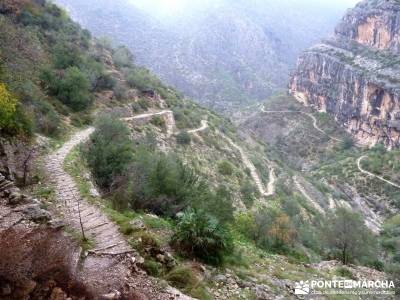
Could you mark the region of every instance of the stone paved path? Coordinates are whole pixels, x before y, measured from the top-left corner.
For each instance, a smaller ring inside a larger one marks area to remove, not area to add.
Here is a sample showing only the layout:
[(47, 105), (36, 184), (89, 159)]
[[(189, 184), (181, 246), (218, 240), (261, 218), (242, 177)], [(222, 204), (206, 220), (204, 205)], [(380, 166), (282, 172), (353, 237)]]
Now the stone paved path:
[(74, 147), (88, 139), (94, 128), (88, 128), (77, 133), (66, 143), (59, 149), (47, 157), (45, 164), (46, 169), (52, 184), (54, 185), (59, 208), (66, 222), (77, 231), (81, 232), (81, 221), (86, 237), (94, 242), (94, 248), (93, 253), (104, 254), (121, 254), (131, 251), (129, 246), (119, 231), (117, 226), (105, 215), (99, 207), (89, 203), (81, 197), (77, 186), (73, 178), (62, 168), (67, 155)]

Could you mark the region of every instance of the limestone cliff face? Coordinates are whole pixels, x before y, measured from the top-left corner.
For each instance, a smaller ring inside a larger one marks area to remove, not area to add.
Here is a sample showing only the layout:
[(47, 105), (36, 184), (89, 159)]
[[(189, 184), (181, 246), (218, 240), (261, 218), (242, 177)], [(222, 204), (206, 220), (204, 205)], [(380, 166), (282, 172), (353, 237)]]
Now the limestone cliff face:
[(348, 131), (352, 133), (360, 143), (371, 146), (381, 142), (389, 148), (400, 147), (400, 2), (393, 0), (385, 0), (373, 1), (368, 0), (360, 3), (344, 17), (342, 21), (336, 28), (334, 37), (308, 50), (299, 58), (297, 68), (291, 79), (290, 86), (290, 91), (298, 100), (319, 110), (332, 114)]
[(337, 27), (335, 31), (336, 34), (346, 39), (351, 39), (361, 44), (383, 50), (389, 50), (396, 54), (400, 54), (400, 3), (396, 0), (386, 0), (374, 1), (368, 0), (370, 1), (364, 1), (359, 4), (344, 17), (342, 21)]

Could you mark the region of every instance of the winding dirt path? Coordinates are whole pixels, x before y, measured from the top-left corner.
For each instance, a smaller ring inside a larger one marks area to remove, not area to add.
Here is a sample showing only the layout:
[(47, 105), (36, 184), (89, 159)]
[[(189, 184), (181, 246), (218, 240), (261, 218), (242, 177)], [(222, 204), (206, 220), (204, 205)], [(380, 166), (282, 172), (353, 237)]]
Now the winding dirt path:
[(303, 112), (304, 111), (285, 110), (280, 111), (270, 110), (265, 110), (265, 108), (263, 105), (260, 110), (264, 113), (295, 113), (302, 114), (312, 119), (313, 125), (314, 128), (318, 131), (327, 136), (331, 139), (338, 142), (342, 142), (343, 140), (337, 138), (329, 135), (322, 129), (318, 126), (316, 117), (309, 113)]
[(239, 146), (233, 142), (230, 138), (225, 135), (221, 133), (219, 134), (234, 148), (239, 152), (243, 162), (246, 167), (250, 170), (250, 174), (260, 194), (265, 197), (269, 197), (275, 194), (275, 184), (276, 178), (274, 169), (271, 166), (269, 169), (269, 181), (266, 189), (264, 186), (255, 166), (248, 157), (244, 150)]
[(322, 214), (325, 214), (325, 212), (321, 206), (310, 196), (304, 187), (296, 176), (294, 176), (293, 179), (295, 185), (298, 190), (314, 207), (314, 208)]
[(173, 112), (170, 110), (162, 110), (162, 111), (146, 113), (137, 115), (130, 117), (121, 119), (127, 122), (135, 120), (150, 118), (154, 117), (155, 116), (161, 116), (165, 115), (166, 116), (166, 120), (165, 124), (167, 129), (167, 135), (170, 136), (174, 134), (175, 130), (175, 120)]
[[(266, 187), (264, 186), (260, 177), (254, 165), (248, 157), (244, 150), (239, 146), (233, 142), (230, 138), (220, 132), (221, 136), (227, 140), (229, 144), (239, 152), (245, 165), (250, 171), (251, 176), (260, 194), (265, 197), (269, 197), (275, 195), (275, 187), (276, 177), (274, 168), (272, 167), (269, 168), (269, 181)], [(170, 110), (164, 110), (162, 111), (142, 114), (127, 118), (123, 118), (123, 120), (128, 122), (132, 120), (142, 119), (146, 118), (150, 118), (154, 116), (167, 115), (172, 119), (169, 123), (170, 124), (169, 135), (171, 135), (174, 133), (175, 123), (173, 112)], [(201, 120), (201, 126), (198, 128), (185, 131), (190, 134), (196, 134), (206, 130), (210, 127), (207, 120)]]
[[(155, 116), (160, 116), (165, 115), (167, 118), (166, 124), (167, 130), (167, 135), (170, 136), (176, 133), (175, 127), (175, 120), (174, 116), (173, 111), (169, 110), (162, 110), (162, 111), (146, 113), (122, 119), (123, 120), (127, 122), (134, 120), (144, 119), (149, 118), (149, 119)], [(208, 121), (206, 120), (201, 120), (201, 126), (198, 128), (187, 130), (187, 133), (191, 134), (195, 134), (204, 131), (209, 128)]]
[(64, 170), (63, 165), (67, 155), (73, 148), (81, 143), (85, 142), (94, 131), (93, 126), (77, 133), (57, 151), (49, 155), (46, 160), (45, 167), (52, 183), (56, 191), (56, 198), (58, 202), (58, 207), (69, 225), (81, 233), (81, 226), (87, 238), (93, 241), (96, 249), (91, 251), (95, 253), (123, 254), (132, 251), (119, 231), (118, 227), (103, 213), (101, 209), (94, 205), (90, 204), (80, 196), (80, 192), (73, 178)]
[(276, 178), (275, 171), (273, 167), (270, 167), (269, 170), (269, 181), (267, 185), (266, 196), (273, 196), (275, 193), (275, 188)]
[(363, 160), (368, 158), (368, 156), (364, 155), (360, 157), (359, 157), (357, 161), (357, 166), (360, 172), (361, 172), (368, 175), (378, 179), (395, 187), (399, 189), (400, 189), (400, 185), (390, 181), (386, 179), (381, 176), (377, 175), (362, 168), (361, 164)]
[(205, 130), (209, 128), (208, 121), (206, 120), (201, 120), (201, 127), (200, 127), (196, 129), (188, 130), (187, 132), (190, 134), (192, 134), (200, 132)]

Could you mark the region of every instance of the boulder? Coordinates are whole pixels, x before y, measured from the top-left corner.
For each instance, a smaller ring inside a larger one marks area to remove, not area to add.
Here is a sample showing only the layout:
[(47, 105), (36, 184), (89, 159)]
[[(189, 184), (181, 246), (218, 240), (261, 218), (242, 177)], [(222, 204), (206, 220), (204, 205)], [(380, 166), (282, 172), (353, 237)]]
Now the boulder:
[(163, 254), (157, 254), (156, 257), (157, 261), (159, 261), (159, 262), (164, 264), (166, 262), (165, 257)]
[(129, 224), (131, 225), (134, 230), (142, 230), (146, 229), (146, 227), (143, 220), (139, 218), (132, 220)]
[(61, 288), (57, 287), (53, 289), (51, 294), (50, 296), (50, 300), (66, 300), (67, 298), (67, 296)]
[(39, 205), (35, 204), (34, 205), (30, 205), (24, 208), (23, 211), (23, 212), (29, 220), (31, 220), (35, 222), (46, 222), (50, 220), (51, 218), (51, 216), (49, 212), (43, 209), (41, 209)]
[(50, 227), (54, 229), (60, 229), (65, 227), (66, 225), (66, 224), (63, 220), (59, 219), (51, 219), (49, 222)]
[(225, 275), (221, 274), (214, 276), (213, 280), (217, 282), (223, 282), (223, 283), (227, 282), (227, 277)]
[(254, 292), (256, 296), (256, 299), (259, 300), (271, 299), (271, 292), (269, 288), (267, 286), (263, 285), (256, 285), (254, 289)]

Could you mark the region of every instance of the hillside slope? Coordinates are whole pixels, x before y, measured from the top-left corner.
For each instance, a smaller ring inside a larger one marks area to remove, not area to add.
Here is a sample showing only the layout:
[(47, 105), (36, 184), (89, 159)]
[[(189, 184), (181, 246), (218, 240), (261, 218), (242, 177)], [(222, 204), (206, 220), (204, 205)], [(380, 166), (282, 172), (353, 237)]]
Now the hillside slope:
[[(341, 190), (344, 181), (363, 183), (346, 155), (354, 154), (352, 148), (337, 159), (334, 152), (347, 136), (337, 128), (329, 132), (333, 120), (307, 112), (291, 114), (305, 118), (297, 132), (281, 125), (277, 136), (278, 146), (272, 141), (262, 142), (254, 135), (243, 132), (247, 124), (236, 127), (227, 119), (194, 103), (163, 83), (149, 71), (136, 65), (130, 51), (124, 47), (113, 48), (107, 43), (92, 38), (88, 31), (83, 30), (55, 5), (37, 0), (9, 0), (0, 4), (2, 70), (0, 88), (0, 130), (1, 136), (0, 197), (0, 297), (11, 299), (193, 299), (272, 299), (293, 298), (296, 282), (317, 277), (321, 279), (349, 278), (374, 280), (390, 278), (392, 273), (383, 272), (382, 264), (396, 259), (397, 244), (390, 239), (398, 233), (396, 217), (382, 223), (391, 207), (379, 206), (375, 198), (358, 196), (351, 188)], [(340, 210), (362, 237), (363, 245), (343, 257), (341, 249), (326, 239), (333, 222), (343, 223), (333, 209), (344, 204), (361, 214)], [(397, 205), (396, 193), (380, 184), (369, 185), (372, 195), (379, 189)], [(369, 159), (362, 162), (364, 169), (375, 173), (375, 155), (380, 156), (379, 149), (368, 153)], [(383, 229), (385, 255), (380, 255), (377, 231)], [(266, 106), (255, 114), (268, 115), (273, 108)], [(384, 165), (384, 172), (396, 170), (397, 164)], [(338, 176), (337, 161), (348, 167)], [(330, 157), (324, 157), (322, 146), (328, 146)], [(314, 141), (317, 148), (300, 146)], [(385, 152), (386, 161), (395, 161)], [(249, 121), (258, 122), (258, 115)], [(303, 175), (302, 168), (311, 171)], [(277, 117), (281, 123), (287, 118)], [(289, 103), (281, 100), (279, 106)]]
[(59, 0), (58, 3), (66, 7), (75, 19), (98, 36), (108, 36), (115, 42), (127, 45), (135, 55), (139, 64), (146, 66), (168, 83), (208, 107), (220, 111), (233, 111), (238, 107), (242, 107), (259, 100), (263, 100), (273, 92), (285, 87), (290, 69), (300, 52), (330, 32), (345, 8), (346, 4), (331, 5), (313, 1), (299, 4), (294, 1), (281, 1), (277, 3), (273, 1), (216, 1), (212, 5), (189, 8), (178, 17), (158, 19), (148, 9), (145, 13), (134, 6), (134, 2), (118, 1), (93, 1)]

